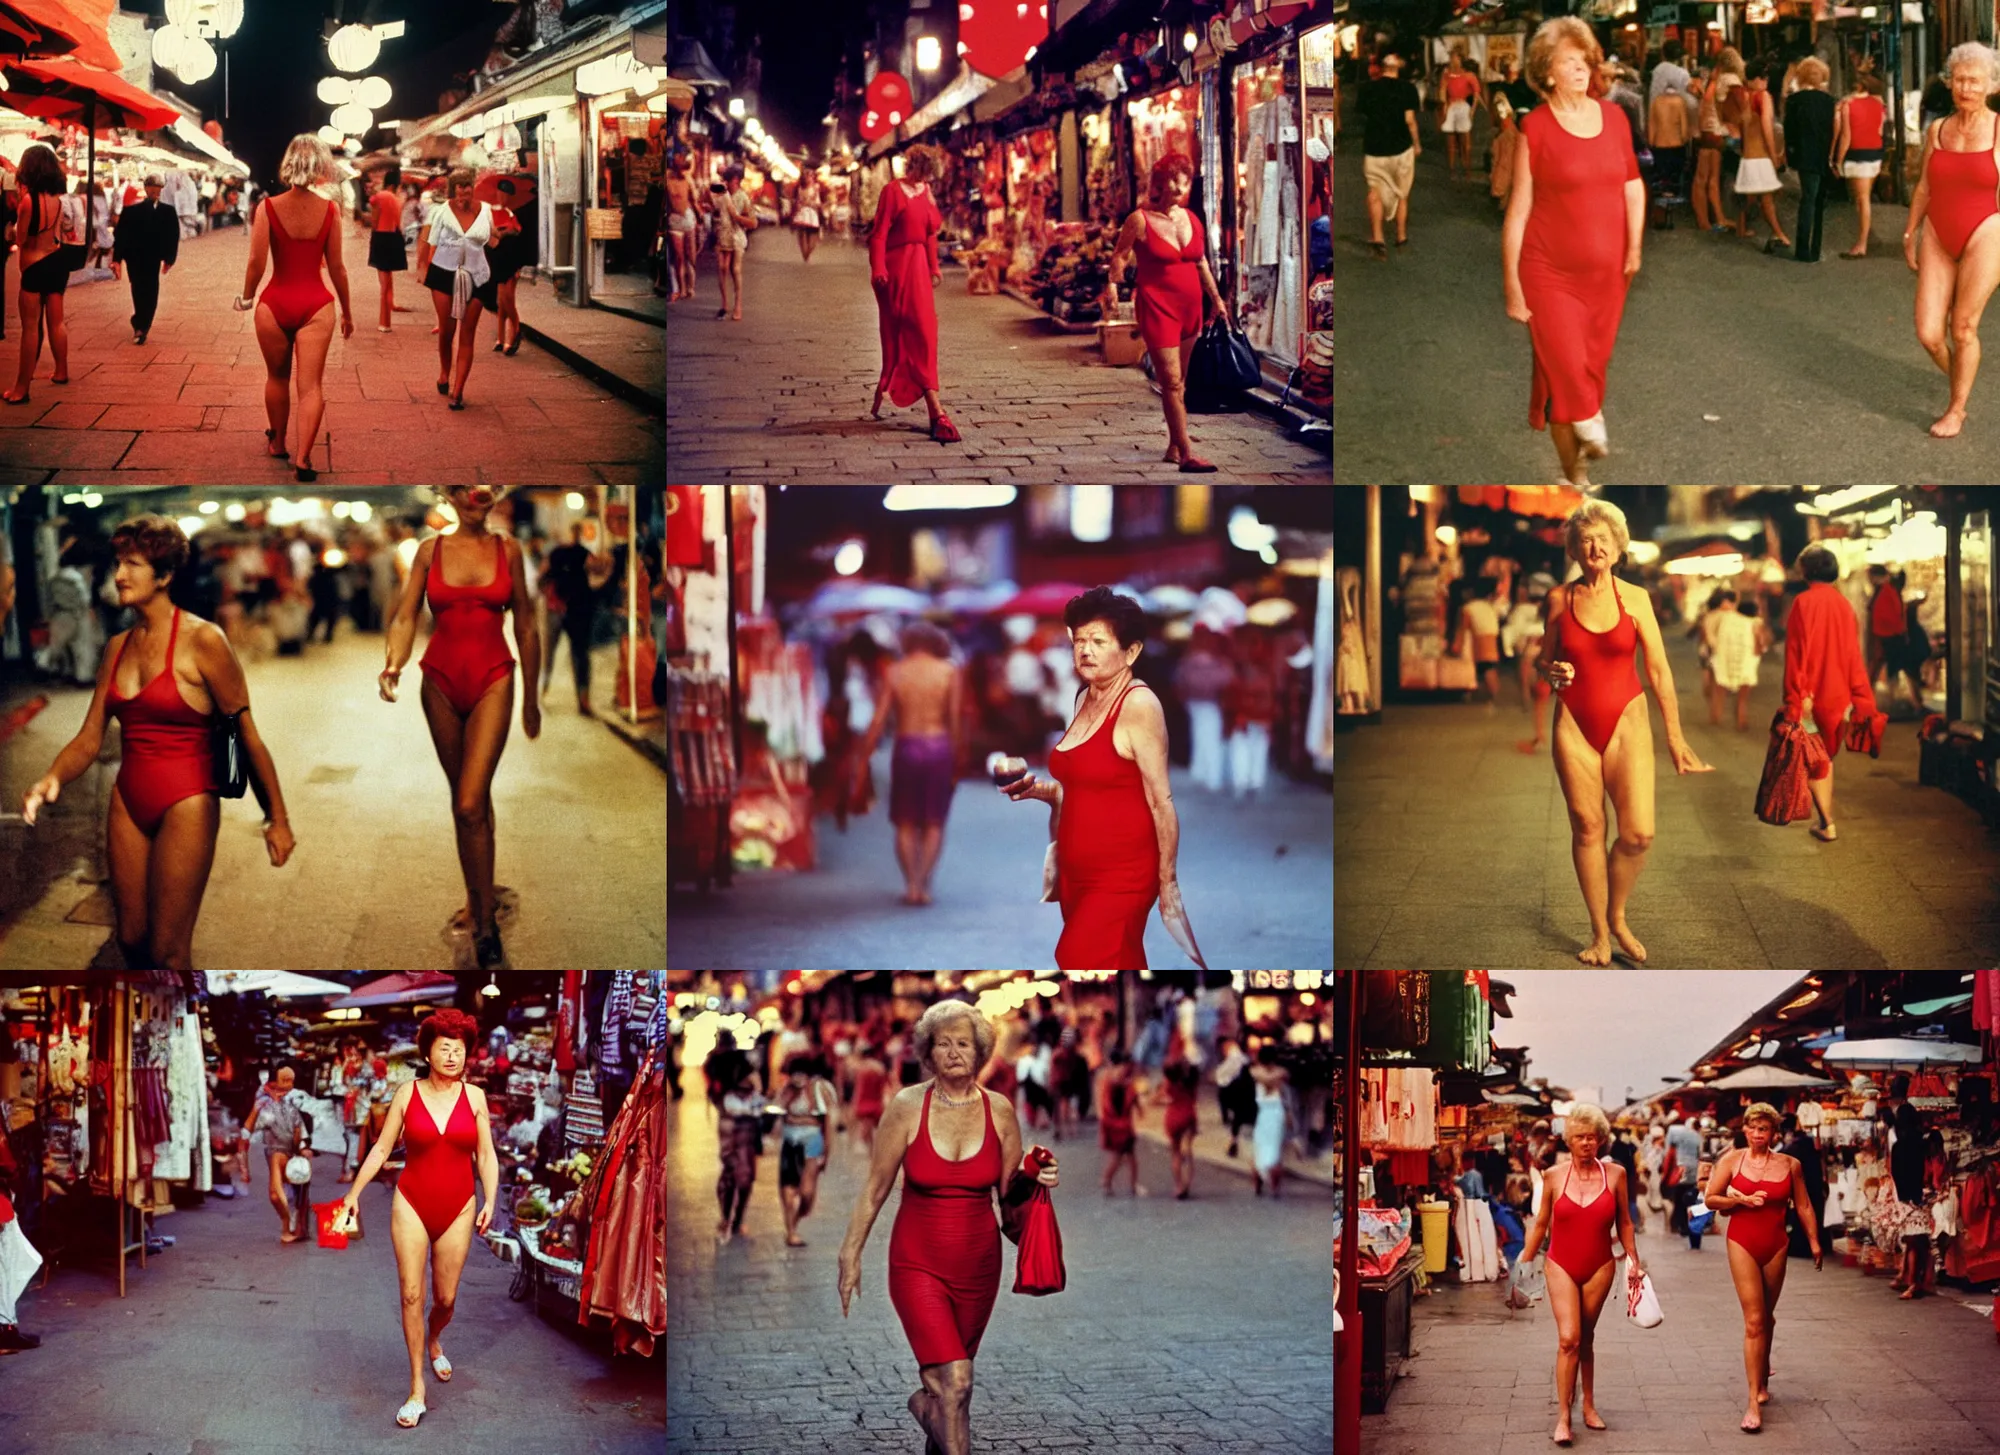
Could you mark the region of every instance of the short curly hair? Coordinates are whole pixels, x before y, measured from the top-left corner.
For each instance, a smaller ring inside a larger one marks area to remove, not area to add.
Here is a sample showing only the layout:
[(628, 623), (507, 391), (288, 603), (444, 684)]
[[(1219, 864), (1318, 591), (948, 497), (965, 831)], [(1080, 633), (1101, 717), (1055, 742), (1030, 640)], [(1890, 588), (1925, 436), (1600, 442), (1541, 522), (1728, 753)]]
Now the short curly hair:
[(915, 183), (941, 178), (945, 168), (945, 155), (941, 149), (932, 145), (919, 143), (908, 148), (903, 155), (903, 179)]
[(972, 1004), (957, 1000), (943, 1000), (931, 1006), (917, 1022), (911, 1033), (912, 1047), (921, 1066), (934, 1072), (930, 1060), (936, 1037), (950, 1024), (962, 1019), (970, 1019), (974, 1041), (975, 1075), (992, 1056), (996, 1035), (990, 1022)]
[(1593, 74), (1605, 58), (1602, 46), (1588, 24), (1574, 15), (1563, 15), (1543, 22), (1534, 33), (1528, 45), (1524, 75), (1534, 90), (1545, 97), (1551, 96), (1554, 84), (1552, 70), (1557, 53), (1564, 44), (1572, 45), (1580, 51)]
[(1630, 546), (1629, 526), (1623, 511), (1616, 504), (1591, 498), (1579, 506), (1567, 517), (1564, 527), (1565, 550), (1570, 559), (1580, 560), (1583, 532), (1593, 525), (1602, 525), (1610, 531), (1618, 554), (1623, 555)]
[(1103, 621), (1111, 631), (1121, 650), (1144, 641), (1147, 626), (1146, 613), (1138, 603), (1106, 586), (1097, 586), (1070, 600), (1064, 608), (1063, 617), (1066, 626), (1074, 633), (1091, 621)]
[(1565, 1141), (1578, 1133), (1594, 1133), (1607, 1143), (1611, 1140), (1611, 1130), (1608, 1118), (1601, 1108), (1593, 1104), (1579, 1102), (1573, 1104), (1565, 1115)]
[(1746, 1129), (1752, 1121), (1762, 1121), (1768, 1124), (1774, 1136), (1781, 1130), (1783, 1119), (1781, 1115), (1773, 1105), (1767, 1102), (1758, 1101), (1746, 1107), (1742, 1115), (1741, 1122)]
[(1194, 163), (1187, 155), (1177, 152), (1169, 152), (1157, 159), (1150, 172), (1148, 182), (1148, 201), (1157, 202), (1165, 193), (1165, 185), (1170, 178), (1177, 176), (1186, 178), (1191, 186), (1196, 173)]
[(1815, 542), (1800, 553), (1796, 563), (1803, 578), (1810, 583), (1830, 584), (1838, 581), (1842, 572), (1838, 558), (1829, 548)]
[(417, 1038), (419, 1052), (427, 1061), (435, 1041), (441, 1038), (457, 1039), (469, 1047), (479, 1038), (479, 1025), (475, 1018), (465, 1012), (454, 1009), (445, 1009), (433, 1013), (420, 1023)]
[(190, 554), (189, 538), (175, 520), (155, 514), (148, 514), (132, 518), (119, 526), (110, 537), (111, 550), (116, 557), (136, 556), (144, 559), (152, 568), (157, 579), (173, 575), (184, 567)]

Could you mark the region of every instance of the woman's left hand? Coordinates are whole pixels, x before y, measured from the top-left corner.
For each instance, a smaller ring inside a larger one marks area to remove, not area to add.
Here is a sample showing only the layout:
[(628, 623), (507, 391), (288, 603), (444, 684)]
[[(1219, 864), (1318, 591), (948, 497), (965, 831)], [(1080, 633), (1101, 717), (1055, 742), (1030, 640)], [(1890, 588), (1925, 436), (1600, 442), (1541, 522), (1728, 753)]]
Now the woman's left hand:
[(295, 849), (295, 839), (287, 822), (274, 822), (266, 825), (264, 835), (271, 864), (275, 868), (282, 868)]
[(1713, 766), (1703, 762), (1684, 739), (1670, 740), (1669, 750), (1677, 774), (1701, 773), (1714, 771)]
[[(1059, 1165), (1053, 1153), (1047, 1153), (1048, 1160), (1036, 1175), (1037, 1182), (1045, 1188), (1054, 1189), (1059, 1185)], [(1039, 1148), (1035, 1150), (1047, 1152), (1046, 1148)]]
[(538, 739), (541, 728), (541, 710), (538, 702), (530, 694), (523, 703), (522, 714), (523, 731), (530, 740)]
[(931, 276), (931, 283), (934, 289), (940, 285), (942, 280), (941, 273), (933, 273)]
[(1646, 1275), (1646, 1271), (1636, 1258), (1629, 1258), (1628, 1263), (1628, 1281), (1635, 1285), (1641, 1283)]
[(1813, 1261), (1816, 1272), (1822, 1270), (1823, 1252), (1822, 1247), (1815, 1243), (1812, 1248)]
[(1628, 280), (1636, 275), (1641, 269), (1641, 253), (1637, 248), (1628, 250), (1623, 267), (1623, 274)]
[(343, 312), (340, 317), (340, 331), (343, 339), (351, 338), (354, 328), (353, 319), (351, 313)]
[(485, 1236), (492, 1220), (493, 1212), (493, 1206), (489, 1203), (477, 1211), (475, 1218), (474, 1231), (479, 1236)]

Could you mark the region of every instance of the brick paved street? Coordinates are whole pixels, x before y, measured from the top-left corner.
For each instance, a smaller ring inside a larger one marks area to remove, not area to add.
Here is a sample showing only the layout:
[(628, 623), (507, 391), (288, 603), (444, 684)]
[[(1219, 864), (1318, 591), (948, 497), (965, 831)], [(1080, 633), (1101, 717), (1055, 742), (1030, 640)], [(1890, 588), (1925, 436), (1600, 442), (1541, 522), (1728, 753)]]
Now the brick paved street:
[[(1053, 1146), (1064, 1159), (1057, 1206), (1070, 1285), (1062, 1294), (1032, 1299), (1011, 1294), (1013, 1251), (1003, 1252), (1002, 1288), (976, 1366), (972, 1411), (973, 1447), (984, 1455), (1047, 1450), (1152, 1455), (1325, 1455), (1331, 1442), (1329, 1189), (1291, 1180), (1281, 1203), (1253, 1198), (1247, 1179), (1200, 1169), (1192, 1200), (1103, 1198), (1096, 1185), (1101, 1163), (1094, 1135)], [(838, 1137), (818, 1207), (802, 1228), (808, 1247), (785, 1249), (777, 1191), (775, 1137), (761, 1163), (743, 1240), (715, 1247), (716, 1133), (698, 1068), (689, 1069), (669, 1157), (668, 1451), (673, 1455), (917, 1455), (925, 1443), (904, 1405), (919, 1379), (886, 1291), (887, 1246), (900, 1192), (886, 1201), (864, 1256), (861, 1293), (843, 1322), (835, 1286), (836, 1256), (865, 1164)], [(1153, 1189), (1172, 1189), (1165, 1150), (1141, 1138), (1141, 1179)]]
[[(72, 382), (55, 386), (45, 346), (27, 406), (0, 409), (0, 484), (293, 484), (291, 467), (263, 455), (265, 373), (250, 313), (231, 310), (247, 258), (247, 232), (235, 227), (183, 243), (178, 265), (163, 279), (160, 310), (146, 346), (132, 343), (130, 290), (123, 281), (74, 284), (67, 295)], [(490, 352), (495, 324), (483, 314), (463, 412), (451, 412), (434, 388), (437, 366), (431, 297), (408, 272), (398, 276), (396, 299), (416, 311), (395, 315), (393, 334), (376, 332), (377, 276), (365, 266), (366, 234), (351, 226), (345, 240), (356, 332), (345, 341), (335, 333), (324, 373), (325, 429), (333, 435), (332, 473), (323, 447), (314, 457), (325, 485), (470, 483), (595, 484), (658, 480), (664, 450), (661, 424), (529, 342), (512, 358)], [(18, 367), (17, 266), (6, 269), (7, 340), (0, 345), (0, 388), (11, 387)], [(519, 290), (538, 304), (537, 285), (524, 278)]]
[[(1106, 369), (1091, 336), (1047, 332), (1040, 315), (1012, 298), (967, 296), (963, 269), (947, 268), (938, 292), (941, 397), (964, 440), (948, 447), (929, 440), (922, 403), (872, 422), (867, 414), (881, 363), (877, 316), (863, 248), (831, 241), (805, 266), (789, 236), (754, 235), (746, 261), (744, 322), (715, 319), (719, 287), (707, 254), (695, 301), (669, 308), (668, 453), (675, 479), (884, 483), (897, 481), (1154, 483), (1184, 478), (1160, 460), (1167, 442), (1159, 401), (1139, 367)], [(1220, 467), (1219, 479), (1257, 483), (1322, 483), (1330, 471), (1326, 454), (1289, 443), (1272, 423), (1252, 414), (1196, 415), (1191, 428), (1200, 453)]]
[[(1808, 1260), (1791, 1262), (1776, 1318), (1771, 1388), (1763, 1432), (1753, 1445), (1738, 1430), (1745, 1403), (1740, 1310), (1729, 1279), (1722, 1233), (1705, 1238), (1699, 1253), (1657, 1231), (1640, 1234), (1640, 1252), (1658, 1292), (1667, 1322), (1641, 1331), (1623, 1315), (1622, 1285), (1598, 1324), (1595, 1389), (1607, 1432), (1593, 1432), (1574, 1421), (1577, 1451), (1685, 1455), (1717, 1450), (1804, 1452), (1895, 1451), (1899, 1455), (1968, 1455), (2000, 1448), (2000, 1403), (1989, 1384), (1993, 1360), (1992, 1297), (1943, 1288), (1936, 1300), (1900, 1302), (1882, 1277), (1868, 1278), (1832, 1257), (1817, 1275)], [(1494, 1284), (1433, 1285), (1442, 1291), (1414, 1305), (1413, 1358), (1382, 1416), (1363, 1416), (1362, 1439), (1367, 1455), (1429, 1455), (1448, 1449), (1476, 1449), (1491, 1455), (1536, 1455), (1553, 1447), (1555, 1327), (1545, 1302), (1510, 1316)]]
[[(38, 1455), (363, 1455), (428, 1447), (506, 1455), (656, 1455), (664, 1417), (661, 1358), (611, 1357), (608, 1332), (593, 1336), (548, 1320), (507, 1296), (514, 1271), (474, 1239), (459, 1286), (455, 1318), (441, 1340), (455, 1367), (449, 1386), (428, 1380), (428, 1410), (416, 1432), (393, 1424), (409, 1380), (389, 1227), (391, 1190), (379, 1179), (361, 1195), (365, 1238), (343, 1251), (277, 1243), (278, 1219), (262, 1193), (157, 1216), (156, 1228), (178, 1242), (140, 1268), (136, 1252), (127, 1263), (128, 1297), (119, 1300), (110, 1221), (77, 1242), (96, 1256), (55, 1268), (45, 1290), (33, 1284), (20, 1301), (21, 1327), (43, 1345), (8, 1358), (0, 1375), (0, 1452)], [(314, 1201), (338, 1197), (332, 1157), (315, 1158)]]
[[(1915, 723), (1892, 722), (1878, 761), (1842, 752), (1835, 764), (1838, 842), (1818, 843), (1801, 823), (1775, 829), (1753, 815), (1769, 724), (1780, 703), (1780, 656), (1768, 658), (1751, 704), (1749, 733), (1709, 726), (1692, 648), (1676, 636), (1669, 646), (1687, 739), (1715, 773), (1678, 777), (1667, 760), (1658, 706), (1652, 703), (1657, 762), (1657, 836), (1631, 902), (1630, 922), (1656, 968), (1976, 968), (2000, 957), (2000, 850), (1971, 807), (1947, 792), (1918, 784)], [(1389, 706), (1380, 725), (1336, 738), (1336, 964), (1341, 968), (1574, 968), (1590, 927), (1574, 874), (1565, 806), (1547, 751), (1529, 758), (1515, 748), (1530, 732), (1515, 683), (1504, 680), (1499, 708), (1446, 702)]]

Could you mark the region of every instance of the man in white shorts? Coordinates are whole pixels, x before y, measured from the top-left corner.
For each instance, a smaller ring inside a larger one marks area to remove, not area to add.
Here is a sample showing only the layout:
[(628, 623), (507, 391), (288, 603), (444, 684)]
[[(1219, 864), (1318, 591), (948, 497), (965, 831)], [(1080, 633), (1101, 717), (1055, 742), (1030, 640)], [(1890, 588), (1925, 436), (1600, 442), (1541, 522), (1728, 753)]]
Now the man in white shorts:
[(1391, 52), (1380, 58), (1381, 77), (1362, 84), (1357, 104), (1364, 123), (1364, 177), (1368, 186), (1367, 205), (1371, 234), (1370, 249), (1377, 260), (1386, 260), (1387, 250), (1383, 235), (1384, 216), (1394, 217), (1397, 247), (1408, 242), (1408, 199), (1413, 182), (1416, 157), (1421, 153), (1417, 121), (1420, 100), (1415, 85), (1402, 78), (1403, 58)]

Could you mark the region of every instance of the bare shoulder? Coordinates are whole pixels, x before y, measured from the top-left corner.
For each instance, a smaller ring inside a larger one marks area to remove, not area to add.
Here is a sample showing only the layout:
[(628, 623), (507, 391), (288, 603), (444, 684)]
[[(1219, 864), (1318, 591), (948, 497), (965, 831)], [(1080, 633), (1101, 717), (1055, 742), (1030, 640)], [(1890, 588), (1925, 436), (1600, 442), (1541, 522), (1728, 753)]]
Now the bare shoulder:
[(392, 1097), (392, 1109), (406, 1108), (415, 1093), (416, 1081), (412, 1079), (403, 1083), (397, 1087)]
[(1165, 723), (1163, 707), (1158, 697), (1147, 684), (1140, 682), (1126, 697), (1122, 720), (1144, 727), (1164, 730)]
[(1655, 614), (1651, 596), (1642, 586), (1613, 577), (1612, 579), (1622, 600), (1626, 603), (1627, 609), (1638, 615), (1643, 611), (1644, 616), (1650, 617)]
[(219, 660), (231, 655), (231, 647), (226, 635), (218, 625), (212, 622), (184, 613), (184, 634), (197, 654), (211, 660)]
[(1003, 1134), (1010, 1130), (1018, 1131), (1018, 1118), (1015, 1106), (1010, 1099), (989, 1088), (981, 1087), (981, 1091), (986, 1098), (996, 1126)]
[(485, 1115), (488, 1111), (488, 1103), (485, 1090), (477, 1085), (467, 1082), (466, 1087), (467, 1094), (476, 1115)]
[(902, 1110), (913, 1112), (920, 1106), (928, 1083), (920, 1083), (898, 1090), (888, 1104), (887, 1112)]

